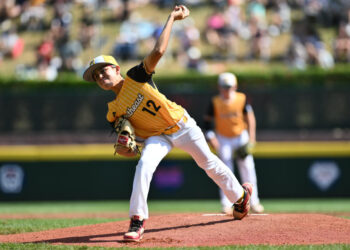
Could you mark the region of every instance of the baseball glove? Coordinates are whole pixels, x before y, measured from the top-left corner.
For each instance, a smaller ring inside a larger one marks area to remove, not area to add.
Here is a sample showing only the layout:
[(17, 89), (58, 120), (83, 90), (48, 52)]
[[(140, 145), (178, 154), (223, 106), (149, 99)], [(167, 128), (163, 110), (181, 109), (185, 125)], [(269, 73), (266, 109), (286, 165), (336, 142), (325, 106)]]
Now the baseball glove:
[(254, 145), (250, 143), (248, 143), (236, 149), (235, 152), (234, 151), (236, 157), (240, 159), (244, 159), (250, 154), (252, 154), (253, 149)]
[(116, 142), (114, 146), (115, 150), (114, 155), (117, 154), (128, 157), (132, 157), (137, 155), (140, 151), (137, 144), (136, 144), (134, 128), (133, 127), (129, 121), (123, 117), (120, 117), (115, 123), (115, 131), (117, 135), (117, 137)]

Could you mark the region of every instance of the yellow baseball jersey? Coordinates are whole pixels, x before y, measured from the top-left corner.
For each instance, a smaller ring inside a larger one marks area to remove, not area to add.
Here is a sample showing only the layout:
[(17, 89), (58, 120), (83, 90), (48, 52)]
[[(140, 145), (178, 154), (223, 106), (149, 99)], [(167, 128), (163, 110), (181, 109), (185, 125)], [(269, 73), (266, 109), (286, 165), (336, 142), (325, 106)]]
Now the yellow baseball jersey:
[(134, 128), (136, 136), (146, 139), (147, 137), (163, 134), (170, 134), (176, 131), (173, 129), (184, 115), (185, 111), (181, 106), (169, 100), (161, 93), (158, 90), (152, 79), (152, 74), (148, 74), (141, 63), (128, 71), (121, 89), (116, 99), (108, 103), (107, 121), (114, 122), (119, 116), (125, 116), (130, 121)]
[(247, 125), (244, 118), (244, 115), (247, 111), (246, 95), (237, 91), (233, 100), (229, 101), (225, 101), (219, 96), (215, 96), (212, 100), (214, 114), (215, 128), (216, 132), (221, 135), (228, 137), (233, 137), (237, 136), (241, 134), (243, 130), (247, 129)]

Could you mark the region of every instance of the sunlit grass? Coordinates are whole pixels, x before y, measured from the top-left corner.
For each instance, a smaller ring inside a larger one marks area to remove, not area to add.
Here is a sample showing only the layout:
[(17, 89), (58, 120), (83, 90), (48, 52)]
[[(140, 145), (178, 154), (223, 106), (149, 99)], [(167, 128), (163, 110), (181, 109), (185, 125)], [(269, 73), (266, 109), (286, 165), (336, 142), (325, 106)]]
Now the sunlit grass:
[(115, 221), (122, 220), (122, 219), (127, 220), (127, 218), (117, 218), (113, 219), (109, 218), (78, 218), (60, 219), (44, 218), (46, 219), (36, 218), (34, 219), (0, 219), (0, 235), (9, 234), (14, 234), (28, 232), (42, 231), (51, 229), (56, 228), (61, 228), (78, 226), (94, 224), (109, 222)]
[[(69, 201), (25, 202), (0, 202), (0, 214), (17, 214), (28, 213), (32, 214), (49, 213), (85, 213), (108, 212), (128, 212), (129, 206), (129, 201), (125, 200), (120, 201)], [(328, 199), (263, 199), (262, 202), (267, 212), (273, 213), (278, 212), (320, 212), (324, 213), (341, 212), (350, 212), (350, 199), (334, 199)], [(216, 212), (220, 211), (220, 204), (218, 200), (149, 200), (149, 206), (150, 212)]]

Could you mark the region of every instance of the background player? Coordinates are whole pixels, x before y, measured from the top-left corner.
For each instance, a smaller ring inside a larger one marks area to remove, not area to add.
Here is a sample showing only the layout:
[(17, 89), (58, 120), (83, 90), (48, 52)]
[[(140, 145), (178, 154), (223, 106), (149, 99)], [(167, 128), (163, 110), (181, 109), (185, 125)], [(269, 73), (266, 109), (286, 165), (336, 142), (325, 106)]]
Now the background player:
[(248, 213), (250, 206), (250, 198), (252, 191), (252, 184), (246, 183), (241, 186), (231, 170), (214, 154), (210, 150), (203, 133), (196, 123), (181, 106), (169, 100), (157, 90), (152, 78), (156, 65), (165, 52), (167, 47), (174, 21), (185, 19), (189, 15), (189, 11), (184, 5), (174, 7), (167, 20), (162, 32), (150, 54), (138, 65), (128, 70), (125, 80), (120, 73), (120, 67), (112, 56), (98, 56), (91, 61), (84, 73), (83, 78), (88, 81), (95, 81), (102, 89), (113, 91), (117, 98), (108, 103), (107, 120), (113, 124), (119, 117), (124, 116), (129, 120), (135, 129), (135, 133), (139, 140), (144, 140), (144, 146), (140, 158), (136, 167), (131, 197), (129, 214), (131, 219), (129, 230), (124, 236), (124, 240), (131, 241), (138, 241), (143, 237), (145, 219), (149, 218), (147, 199), (153, 174), (159, 163), (170, 151), (174, 146), (182, 149), (190, 154), (196, 162), (223, 191), (232, 205), (234, 202), (233, 217), (240, 220)]
[[(260, 203), (258, 196), (257, 181), (254, 160), (250, 149), (256, 144), (256, 119), (252, 107), (247, 103), (247, 99), (244, 93), (237, 92), (237, 80), (234, 74), (226, 72), (219, 75), (218, 80), (219, 95), (213, 97), (205, 117), (205, 126), (207, 139), (216, 150), (223, 161), (233, 172), (233, 162), (234, 154), (240, 173), (241, 181), (253, 184), (254, 190), (251, 199), (251, 211), (257, 213), (262, 213), (265, 209)], [(232, 206), (224, 193), (220, 190), (221, 201), (223, 212), (230, 214), (232, 213)], [(215, 123), (215, 134), (213, 130)]]

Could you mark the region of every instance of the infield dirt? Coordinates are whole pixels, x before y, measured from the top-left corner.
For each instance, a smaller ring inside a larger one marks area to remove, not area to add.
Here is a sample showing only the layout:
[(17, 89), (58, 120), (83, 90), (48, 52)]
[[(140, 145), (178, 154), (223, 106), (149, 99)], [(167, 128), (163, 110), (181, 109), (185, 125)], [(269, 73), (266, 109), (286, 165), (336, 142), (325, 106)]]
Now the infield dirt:
[(320, 214), (273, 214), (251, 215), (240, 221), (218, 214), (211, 214), (188, 213), (182, 214), (153, 215), (146, 223), (146, 231), (142, 242), (132, 243), (123, 242), (123, 234), (128, 229), (129, 221), (127, 220), (100, 224), (66, 228), (37, 232), (7, 235), (0, 235), (0, 242), (35, 243), (47, 243), (59, 245), (76, 245), (108, 247), (164, 247), (207, 246), (243, 245), (258, 244), (272, 245), (293, 244), (304, 245), (319, 244), (334, 244), (339, 243), (350, 244), (350, 220), (330, 215)]

